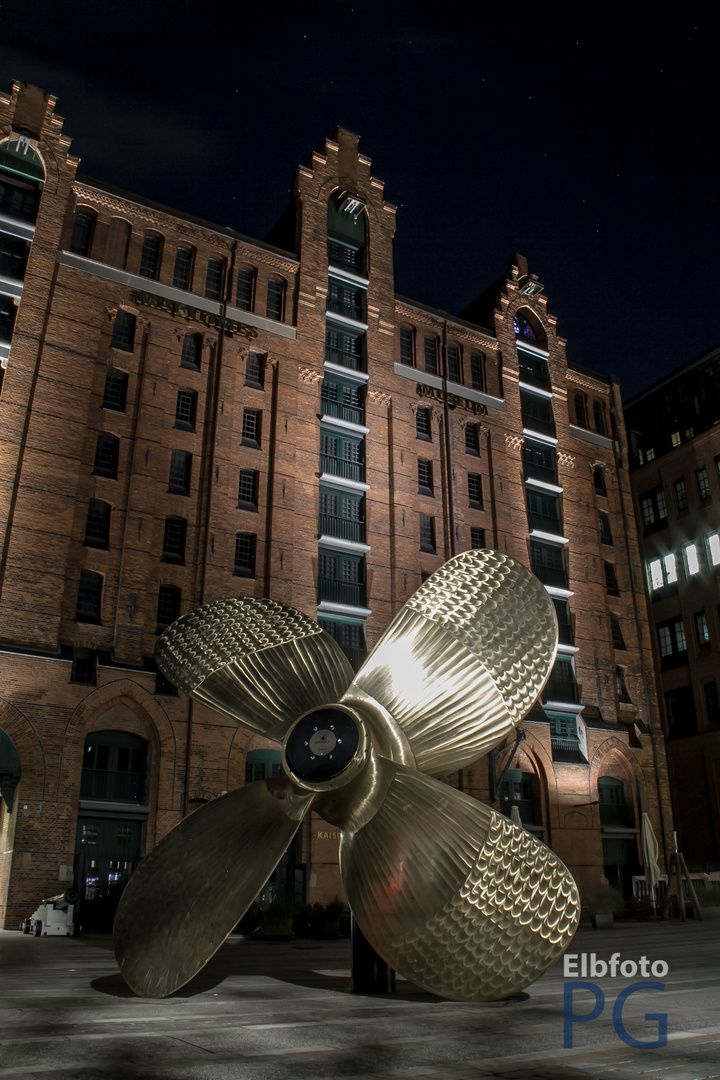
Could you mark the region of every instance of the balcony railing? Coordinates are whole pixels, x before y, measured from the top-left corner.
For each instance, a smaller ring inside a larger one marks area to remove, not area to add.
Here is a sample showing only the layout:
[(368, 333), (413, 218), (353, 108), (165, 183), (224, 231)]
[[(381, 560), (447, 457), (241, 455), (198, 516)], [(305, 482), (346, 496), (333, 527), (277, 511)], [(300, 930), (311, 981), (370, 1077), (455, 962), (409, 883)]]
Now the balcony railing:
[(362, 543), (365, 538), (365, 522), (349, 520), (324, 514), (319, 514), (319, 531), (321, 535), (329, 536), (348, 541)]
[(322, 409), (324, 414), (344, 420), (352, 423), (363, 424), (364, 420), (364, 409), (360, 406), (347, 405), (341, 402), (322, 399)]
[(353, 271), (360, 274), (363, 274), (363, 250), (354, 247), (341, 241), (330, 238), (328, 241), (328, 259), (330, 264), (339, 266)]
[(581, 751), (579, 741), (577, 736), (551, 734), (551, 742), (552, 756), (554, 761), (570, 763), (585, 763), (585, 759)]
[(543, 584), (553, 587), (568, 589), (568, 579), (567, 572), (563, 569), (543, 566), (533, 563), (532, 571)]
[(548, 681), (542, 695), (544, 701), (553, 701), (578, 704), (578, 696), (577, 685), (574, 678), (568, 678), (553, 672)]
[(364, 305), (356, 302), (348, 302), (328, 296), (326, 306), (328, 311), (341, 315), (359, 322), (364, 322), (365, 318)]
[(554, 421), (537, 415), (532, 413), (526, 409), (522, 409), (522, 419), (523, 427), (528, 430), (537, 432), (551, 437), (555, 437), (556, 431)]
[(350, 369), (364, 372), (366, 368), (364, 355), (348, 353), (338, 350), (326, 347), (325, 352), (325, 358), (326, 362), (341, 366)]
[(524, 461), (524, 475), (525, 479), (536, 479), (548, 483), (557, 485), (557, 476), (555, 468), (540, 465), (532, 462)]
[(356, 607), (365, 607), (366, 594), (365, 583), (346, 582), (322, 577), (318, 581), (318, 600), (349, 605)]
[(363, 482), (365, 474), (365, 467), (364, 462), (354, 462), (321, 454), (320, 457), (320, 466), (321, 472), (330, 474), (354, 481)]
[(82, 773), (80, 794), (82, 798), (134, 803), (141, 803), (143, 798), (145, 785), (145, 775), (125, 772), (120, 772), (84, 769)]
[(528, 511), (528, 520), (531, 529), (562, 536), (562, 525), (558, 516), (554, 515), (547, 515), (532, 511)]

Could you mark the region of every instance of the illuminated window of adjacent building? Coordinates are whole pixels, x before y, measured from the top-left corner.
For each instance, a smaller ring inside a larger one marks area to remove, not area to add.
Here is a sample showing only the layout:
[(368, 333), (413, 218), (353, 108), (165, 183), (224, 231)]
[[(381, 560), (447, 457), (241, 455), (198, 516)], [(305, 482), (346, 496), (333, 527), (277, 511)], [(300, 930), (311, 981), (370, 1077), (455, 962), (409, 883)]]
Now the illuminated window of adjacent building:
[(176, 405), (175, 422), (174, 426), (179, 429), (195, 431), (196, 422), (197, 394), (195, 391), (185, 390), (179, 390), (177, 396)]
[(260, 448), (261, 421), (262, 414), (260, 410), (249, 408), (243, 409), (242, 436), (242, 441), (243, 445)]
[(484, 392), (486, 389), (485, 366), (485, 358), (483, 354), (477, 353), (471, 353), (471, 374), (472, 388), (477, 391)]
[(688, 501), (686, 487), (684, 479), (682, 477), (674, 482), (674, 486), (676, 499), (676, 503), (678, 511), (682, 511), (688, 508)]
[(97, 214), (93, 211), (80, 207), (76, 212), (73, 230), (69, 248), (70, 252), (83, 256), (87, 256), (90, 250)]
[(100, 432), (97, 437), (96, 448), (93, 470), (95, 475), (113, 479), (117, 479), (119, 452), (119, 439), (114, 435)]
[(687, 576), (693, 576), (699, 572), (700, 568), (698, 554), (698, 548), (696, 544), (692, 543), (683, 547), (683, 554)]
[(698, 643), (701, 646), (709, 644), (710, 640), (707, 619), (705, 611), (695, 612), (694, 618)]
[(101, 606), (103, 579), (101, 575), (90, 571), (81, 571), (78, 588), (75, 621), (97, 624), (101, 624)]
[(139, 270), (139, 275), (147, 278), (156, 280), (159, 275), (162, 251), (162, 237), (156, 233), (147, 232), (144, 237)]
[(716, 534), (713, 534), (707, 537), (707, 543), (710, 562), (712, 566), (716, 566), (720, 565), (720, 535)]
[(203, 341), (203, 336), (198, 333), (189, 333), (184, 335), (183, 339), (180, 365), (195, 370), (200, 370)]
[(654, 460), (655, 456), (655, 452), (654, 448), (648, 448), (645, 453), (645, 457), (647, 462)]
[(266, 317), (281, 322), (283, 315), (284, 283), (281, 279), (269, 278), (267, 288)]
[(126, 407), (127, 389), (128, 377), (126, 373), (113, 369), (109, 369), (106, 374), (102, 406), (108, 409), (124, 412)]
[(248, 356), (246, 364), (246, 368), (245, 385), (253, 387), (257, 389), (264, 389), (265, 361), (265, 355), (255, 351), (251, 351)]
[(173, 287), (183, 290), (189, 290), (191, 286), (193, 262), (194, 262), (194, 249), (184, 246), (179, 246), (176, 251), (172, 283)]
[(671, 438), (671, 445), (673, 448), (679, 446), (681, 442), (681, 436), (679, 431), (671, 433), (670, 440)]
[(435, 522), (433, 517), (424, 514), (420, 514), (420, 550), (431, 553), (436, 553), (435, 538)]
[(255, 280), (255, 273), (252, 269), (245, 267), (239, 267), (237, 277), (236, 306), (241, 310), (248, 311), (252, 311)]
[(190, 492), (192, 457), (190, 453), (182, 451), (172, 451), (171, 457), (168, 486), (168, 491), (174, 493), (188, 496)]
[(431, 440), (431, 429), (430, 412), (428, 408), (422, 407), (418, 407), (416, 413), (416, 437), (422, 439), (429, 441)]
[(424, 350), (425, 372), (432, 375), (437, 374), (437, 339), (433, 336), (425, 336), (424, 341)]
[(460, 384), (462, 383), (462, 376), (460, 350), (458, 346), (454, 344), (450, 344), (447, 348), (448, 368), (448, 379), (453, 382)]
[(604, 572), (607, 591), (609, 595), (618, 596), (620, 595), (619, 590), (615, 567), (613, 563), (606, 561), (604, 563)]
[(480, 474), (468, 473), (468, 492), (469, 506), (478, 509), (483, 509), (482, 488), (482, 483)]
[(710, 485), (706, 467), (702, 467), (696, 471), (696, 476), (699, 495), (701, 500), (709, 499), (710, 495)]
[(479, 436), (479, 424), (468, 422), (465, 426), (465, 447), (466, 453), (476, 456), (480, 455)]
[(470, 534), (471, 532), (471, 549), (484, 549), (487, 547), (485, 529), (477, 527), (471, 527)]
[(241, 469), (239, 476), (238, 499), (238, 506), (245, 509), (257, 510), (257, 505), (259, 474), (257, 470)]
[(224, 261), (216, 257), (209, 257), (207, 265), (204, 296), (212, 300), (220, 300), (222, 296), (224, 269)]
[(180, 617), (181, 590), (173, 586), (161, 586), (159, 589), (156, 616), (156, 633), (160, 633)]
[(110, 504), (100, 500), (91, 500), (88, 507), (84, 541), (84, 546), (107, 549), (109, 545), (109, 536), (111, 509)]
[(433, 485), (432, 462), (426, 459), (418, 458), (418, 490), (420, 494), (433, 495)]
[(399, 328), (400, 351), (400, 362), (404, 365), (409, 366), (413, 366), (414, 362), (413, 347), (413, 331), (408, 327), (403, 326)]
[(165, 521), (162, 551), (162, 561), (184, 564), (185, 558), (186, 530), (187, 523), (184, 518), (174, 517), (166, 517)]
[(136, 323), (136, 318), (132, 313), (122, 310), (118, 311), (113, 324), (113, 329), (111, 341), (111, 347), (125, 351), (133, 352), (134, 346)]
[(235, 544), (234, 573), (236, 576), (255, 577), (256, 538), (255, 534), (238, 532), (236, 535)]
[(648, 574), (651, 590), (659, 589), (666, 585), (677, 582), (677, 575), (676, 558), (672, 552), (667, 555), (653, 559), (648, 562)]

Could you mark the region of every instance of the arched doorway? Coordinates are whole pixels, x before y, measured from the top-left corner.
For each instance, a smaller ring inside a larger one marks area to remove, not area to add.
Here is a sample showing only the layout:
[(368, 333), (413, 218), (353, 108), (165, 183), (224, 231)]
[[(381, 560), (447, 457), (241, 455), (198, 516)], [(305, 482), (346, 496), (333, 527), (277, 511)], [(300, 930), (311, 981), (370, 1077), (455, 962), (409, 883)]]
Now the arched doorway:
[(124, 731), (97, 731), (90, 734), (85, 741), (81, 785), (81, 796), (76, 838), (76, 886), (81, 894), (75, 919), (85, 932), (110, 932), (120, 896), (142, 854), (143, 831), (149, 809), (146, 803), (147, 742), (138, 736)]

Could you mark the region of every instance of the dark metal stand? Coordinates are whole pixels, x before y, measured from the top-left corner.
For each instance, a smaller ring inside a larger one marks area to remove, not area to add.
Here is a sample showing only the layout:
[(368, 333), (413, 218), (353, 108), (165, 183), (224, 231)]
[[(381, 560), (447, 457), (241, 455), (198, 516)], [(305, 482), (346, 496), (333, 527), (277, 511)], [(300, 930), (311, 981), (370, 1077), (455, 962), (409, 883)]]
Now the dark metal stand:
[(358, 926), (354, 918), (351, 918), (352, 974), (352, 993), (371, 995), (391, 994), (396, 992), (396, 972), (377, 953), (369, 943)]
[(680, 918), (682, 922), (686, 922), (686, 890), (692, 903), (694, 917), (700, 921), (704, 921), (702, 910), (699, 904), (696, 892), (688, 871), (683, 855), (676, 850), (671, 856), (670, 861), (667, 887), (662, 914), (662, 919), (667, 921), (671, 899), (671, 888), (674, 875), (676, 879)]

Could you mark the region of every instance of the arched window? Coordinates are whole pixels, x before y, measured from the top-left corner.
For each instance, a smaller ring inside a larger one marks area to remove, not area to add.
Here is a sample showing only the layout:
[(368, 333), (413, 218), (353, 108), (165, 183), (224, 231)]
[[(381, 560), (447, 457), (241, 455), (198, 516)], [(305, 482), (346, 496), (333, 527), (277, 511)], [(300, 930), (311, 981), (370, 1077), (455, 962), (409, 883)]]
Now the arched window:
[(69, 247), (70, 252), (86, 257), (90, 251), (97, 216), (96, 212), (85, 207), (80, 207), (76, 210), (74, 225)]
[(367, 235), (367, 226), (365, 208), (363, 200), (343, 190), (331, 196), (328, 206), (328, 260), (331, 265), (344, 267), (364, 275), (367, 265), (366, 253)]
[(471, 372), (472, 388), (477, 391), (484, 392), (486, 388), (485, 363), (485, 356), (481, 353), (475, 352), (471, 354)]
[(516, 312), (513, 322), (515, 337), (541, 349), (547, 349), (547, 338), (544, 329), (534, 313), (527, 309), (521, 309)]
[(136, 329), (136, 317), (131, 313), (121, 309), (117, 314), (114, 321), (111, 343), (111, 347), (132, 352), (134, 348), (135, 335)]
[(100, 731), (89, 734), (85, 742), (81, 783), (81, 798), (140, 804), (144, 803), (147, 759), (147, 741), (133, 734), (122, 731)]
[(192, 274), (194, 262), (195, 250), (191, 246), (184, 245), (177, 247), (173, 273), (173, 287), (185, 290), (190, 290), (192, 281)]
[(204, 297), (214, 300), (220, 300), (222, 296), (224, 277), (225, 262), (222, 258), (212, 257), (208, 259), (206, 274), (205, 290)]
[(203, 336), (198, 333), (187, 333), (183, 339), (181, 357), (181, 366), (190, 368), (196, 370), (200, 370), (203, 341)]
[(16, 136), (0, 142), (0, 214), (28, 224), (35, 224), (40, 198), (40, 184), (45, 180), (45, 172), (42, 160), (25, 136)]
[(157, 280), (159, 276), (163, 244), (163, 238), (160, 233), (147, 231), (144, 236), (139, 269), (139, 275), (150, 279)]
[(285, 283), (282, 279), (270, 278), (268, 281), (267, 290), (266, 313), (267, 318), (282, 322), (283, 315)]
[(238, 270), (237, 277), (236, 305), (240, 310), (249, 311), (253, 310), (256, 274), (253, 268), (241, 266)]
[(94, 475), (102, 476), (112, 479), (117, 479), (119, 452), (119, 438), (109, 433), (100, 432), (97, 437), (93, 471)]
[(605, 496), (607, 495), (607, 491), (604, 472), (604, 468), (600, 464), (596, 464), (593, 468), (593, 476), (594, 486), (596, 493)]
[(574, 396), (575, 417), (577, 426), (582, 428), (587, 429), (588, 425), (587, 420), (587, 413), (585, 399), (583, 393), (577, 392)]

